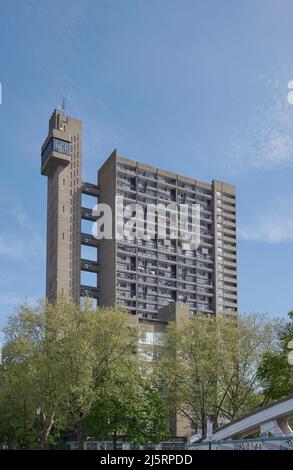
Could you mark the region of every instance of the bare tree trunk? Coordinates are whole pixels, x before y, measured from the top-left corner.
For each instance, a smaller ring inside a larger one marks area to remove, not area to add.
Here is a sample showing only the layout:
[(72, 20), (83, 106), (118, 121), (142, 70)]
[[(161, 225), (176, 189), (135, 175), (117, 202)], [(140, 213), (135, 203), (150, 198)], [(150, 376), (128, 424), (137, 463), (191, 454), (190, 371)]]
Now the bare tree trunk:
[(53, 413), (48, 417), (44, 417), (43, 428), (41, 440), (41, 443), (42, 449), (46, 450), (49, 449), (49, 445), (48, 441), (49, 435), (53, 425), (54, 421), (54, 413)]

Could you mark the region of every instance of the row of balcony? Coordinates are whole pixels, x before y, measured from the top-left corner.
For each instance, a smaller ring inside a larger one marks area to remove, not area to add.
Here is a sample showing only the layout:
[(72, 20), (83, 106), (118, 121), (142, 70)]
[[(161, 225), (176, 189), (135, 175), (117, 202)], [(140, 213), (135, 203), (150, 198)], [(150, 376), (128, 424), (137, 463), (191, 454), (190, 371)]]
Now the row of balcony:
[(197, 193), (207, 197), (212, 197), (212, 192), (206, 189), (200, 188), (194, 184), (185, 182), (179, 179), (166, 176), (159, 173), (154, 173), (147, 170), (143, 170), (139, 168), (137, 169), (128, 165), (120, 163), (117, 163), (117, 170), (123, 174), (130, 175), (134, 178), (137, 174), (137, 177), (147, 179), (145, 180), (155, 181), (159, 183), (166, 184), (173, 186), (176, 186), (180, 188), (185, 189), (189, 191), (196, 191)]
[(117, 303), (124, 306), (128, 308), (135, 309), (144, 310), (147, 312), (155, 312), (163, 306), (176, 301), (177, 300), (185, 303), (192, 309), (201, 310), (209, 312), (213, 312), (213, 306), (212, 302), (207, 301), (203, 300), (198, 300), (198, 301), (186, 298), (186, 296), (178, 296), (178, 298), (168, 297), (159, 297), (157, 301), (155, 301), (151, 298), (147, 297), (140, 297), (137, 299), (130, 298), (121, 296), (117, 299)]
[[(175, 267), (172, 271), (171, 267), (177, 265), (173, 264), (170, 266), (164, 268), (163, 264), (158, 263), (144, 263), (142, 259), (139, 259), (137, 265), (135, 262), (131, 263), (129, 259), (124, 259), (118, 256), (117, 263), (117, 267), (124, 270), (128, 270), (142, 272), (147, 272), (153, 275), (156, 275), (157, 271), (163, 268), (163, 271), (166, 276), (169, 275), (176, 278), (176, 272)], [(197, 263), (195, 266), (194, 263), (189, 264), (182, 262), (179, 260), (178, 265), (179, 265), (177, 273), (184, 273), (188, 275), (192, 275), (196, 272), (189, 272), (191, 268), (183, 268), (186, 266), (191, 266), (194, 268), (193, 271), (197, 268), (201, 271), (213, 269), (210, 267), (201, 263)], [(187, 261), (186, 259), (183, 261)]]
[[(142, 205), (149, 204), (157, 204), (157, 200), (165, 206), (167, 213), (173, 214), (178, 212), (180, 204), (184, 205), (189, 204), (189, 215), (192, 216), (192, 211), (190, 206), (196, 204), (200, 204), (201, 217), (208, 220), (212, 220), (212, 210), (210, 204), (205, 204), (201, 201), (194, 200), (190, 198), (182, 198), (178, 197), (162, 192), (149, 191), (149, 190), (143, 192), (139, 190), (136, 193), (134, 189), (130, 190), (129, 194), (119, 193), (125, 200), (129, 199), (131, 203), (137, 203)], [(167, 206), (172, 203), (174, 203), (174, 207), (169, 207)]]
[[(167, 276), (162, 276), (155, 280), (153, 279), (145, 279), (138, 276), (137, 280), (135, 279), (130, 279), (126, 276), (123, 276), (123, 273), (119, 272), (117, 274), (118, 279), (137, 282), (140, 284), (144, 284), (147, 286), (151, 284), (155, 286), (163, 286), (167, 288), (178, 290), (182, 289), (196, 291), (200, 292), (204, 292), (208, 294), (213, 294), (210, 290), (213, 286), (212, 281), (207, 280), (206, 282), (200, 283), (200, 279), (196, 279), (192, 280), (181, 277), (175, 279)], [(236, 296), (236, 290), (235, 293)]]

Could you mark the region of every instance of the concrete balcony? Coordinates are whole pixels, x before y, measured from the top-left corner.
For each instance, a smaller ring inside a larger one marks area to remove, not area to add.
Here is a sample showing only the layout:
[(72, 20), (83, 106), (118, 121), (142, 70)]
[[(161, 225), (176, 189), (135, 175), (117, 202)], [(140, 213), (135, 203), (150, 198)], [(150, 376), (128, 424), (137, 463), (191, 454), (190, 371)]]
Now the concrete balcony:
[(236, 203), (235, 197), (231, 197), (231, 198), (224, 195), (223, 196), (223, 201), (224, 205), (225, 203), (230, 207), (235, 207), (235, 203)]
[(71, 156), (57, 152), (52, 151), (47, 155), (42, 155), (41, 164), (41, 174), (44, 175), (48, 176), (58, 165), (63, 164), (61, 165), (66, 166), (70, 163), (71, 159)]
[(136, 274), (130, 274), (123, 272), (121, 272), (117, 271), (117, 278), (122, 279), (124, 282), (125, 280), (134, 283), (132, 282), (136, 282)]
[(229, 291), (230, 292), (224, 291), (226, 292), (225, 295), (225, 303), (229, 303), (227, 304), (233, 303), (231, 304), (237, 303), (237, 292), (234, 292), (233, 294)]
[(234, 260), (230, 259), (232, 260), (223, 259), (225, 260), (223, 261), (225, 270), (228, 269), (235, 268), (236, 271), (236, 259)]
[(48, 136), (43, 145), (41, 151), (41, 174), (47, 176), (59, 165), (67, 166), (71, 162), (70, 147), (70, 142), (64, 139), (63, 135), (58, 130), (53, 130), (52, 135)]
[(229, 226), (229, 228), (227, 228), (225, 227), (227, 226), (223, 227), (223, 238), (226, 239), (233, 238), (235, 239), (231, 241), (235, 241), (236, 235), (236, 229)]
[(128, 174), (132, 176), (135, 176), (136, 174), (136, 169), (135, 167), (133, 168), (126, 167), (122, 165), (119, 163), (117, 163), (117, 171)]
[(230, 229), (230, 228), (232, 229), (236, 228), (236, 220), (232, 221), (233, 220), (225, 219), (224, 217), (223, 222), (223, 226), (225, 226)]
[(236, 234), (235, 230), (232, 235), (232, 232), (231, 234), (226, 233), (227, 231), (225, 230), (225, 234), (223, 235), (223, 239), (224, 243), (234, 243), (235, 245), (236, 241)]
[(237, 270), (236, 265), (233, 267), (234, 268), (225, 266), (225, 277), (228, 276), (229, 278), (230, 283), (231, 281), (232, 280), (237, 283)]

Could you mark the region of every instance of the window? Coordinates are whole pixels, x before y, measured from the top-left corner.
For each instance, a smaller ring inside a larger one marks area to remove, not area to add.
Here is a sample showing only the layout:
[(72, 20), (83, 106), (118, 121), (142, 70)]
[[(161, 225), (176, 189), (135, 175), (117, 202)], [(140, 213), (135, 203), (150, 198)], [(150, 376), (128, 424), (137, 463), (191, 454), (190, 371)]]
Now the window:
[(69, 142), (59, 139), (54, 138), (50, 140), (54, 141), (52, 143), (52, 150), (56, 152), (61, 153), (68, 155), (70, 155)]
[(64, 140), (53, 138), (52, 137), (49, 141), (42, 154), (42, 165), (45, 163), (51, 152), (64, 153), (62, 154), (70, 155), (70, 143)]

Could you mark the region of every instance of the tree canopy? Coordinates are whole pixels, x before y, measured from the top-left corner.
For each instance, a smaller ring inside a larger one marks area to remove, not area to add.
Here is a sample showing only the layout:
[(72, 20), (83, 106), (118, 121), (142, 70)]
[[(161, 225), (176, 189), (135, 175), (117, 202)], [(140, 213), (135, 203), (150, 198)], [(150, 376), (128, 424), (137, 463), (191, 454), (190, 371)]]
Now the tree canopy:
[(293, 393), (292, 368), (288, 360), (288, 344), (293, 336), (293, 312), (289, 314), (288, 322), (272, 320), (261, 314), (211, 316), (199, 314), (191, 318), (170, 323), (160, 341), (150, 346), (141, 341), (145, 331), (141, 325), (131, 322), (128, 314), (120, 308), (97, 308), (87, 299), (79, 306), (60, 297), (56, 302), (39, 301), (35, 308), (23, 302), (15, 315), (11, 316), (5, 329), (5, 339), (0, 367), (0, 441), (11, 447), (24, 448), (46, 448), (62, 439), (63, 432), (73, 433), (81, 446), (85, 439), (112, 439), (115, 446), (119, 436), (138, 445), (148, 442), (158, 442), (169, 437), (171, 422), (177, 412), (187, 420), (191, 429), (195, 429), (204, 436), (208, 419), (213, 420), (215, 427), (234, 420), (261, 405)]
[(262, 315), (253, 314), (249, 315), (223, 315), (215, 317), (202, 314), (173, 324), (168, 327), (166, 335), (166, 343), (161, 352), (162, 356), (159, 365), (161, 372), (162, 381), (166, 384), (170, 406), (177, 409), (182, 416), (189, 420), (191, 427), (203, 435), (206, 429), (207, 419), (213, 420), (216, 427), (224, 422), (231, 421), (252, 410), (261, 403), (262, 399), (258, 377), (258, 369), (264, 354), (270, 350), (272, 342), (274, 328), (272, 323)]
[(288, 348), (289, 342), (293, 340), (293, 312), (288, 312), (289, 322), (282, 322), (278, 325), (277, 332), (278, 341), (275, 344), (273, 348), (265, 353), (259, 368), (259, 378), (263, 387), (263, 392), (266, 403), (271, 401), (280, 399), (286, 396), (293, 394), (293, 366), (289, 362), (288, 358), (289, 350)]
[[(132, 356), (137, 344), (137, 332), (135, 328), (130, 328), (127, 313), (118, 309), (105, 308), (95, 309), (88, 300), (80, 307), (63, 299), (60, 299), (54, 303), (40, 301), (35, 309), (25, 303), (21, 305), (17, 314), (11, 317), (5, 330), (6, 338), (2, 353), (0, 393), (0, 405), (10, 425), (0, 431), (8, 436), (22, 434), (17, 439), (26, 445), (37, 438), (44, 449), (48, 447), (52, 433), (59, 429), (72, 428), (82, 441), (84, 437), (84, 419), (95, 401), (97, 391), (101, 378), (105, 373), (119, 368), (121, 363)], [(39, 435), (36, 436), (36, 419), (39, 426)]]

